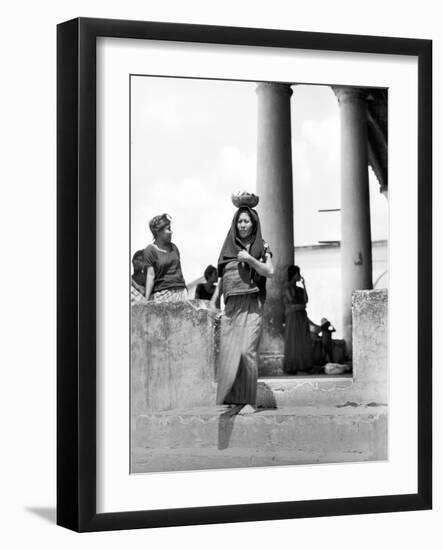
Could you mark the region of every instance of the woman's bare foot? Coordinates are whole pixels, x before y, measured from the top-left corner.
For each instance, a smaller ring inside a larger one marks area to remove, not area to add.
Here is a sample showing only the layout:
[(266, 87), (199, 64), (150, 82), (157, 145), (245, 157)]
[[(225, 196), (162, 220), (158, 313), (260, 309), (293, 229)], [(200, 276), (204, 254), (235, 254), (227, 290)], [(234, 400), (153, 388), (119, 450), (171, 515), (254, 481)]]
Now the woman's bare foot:
[(248, 404), (247, 404), (240, 410), (238, 414), (243, 415), (251, 414), (256, 412), (256, 409), (252, 406)]

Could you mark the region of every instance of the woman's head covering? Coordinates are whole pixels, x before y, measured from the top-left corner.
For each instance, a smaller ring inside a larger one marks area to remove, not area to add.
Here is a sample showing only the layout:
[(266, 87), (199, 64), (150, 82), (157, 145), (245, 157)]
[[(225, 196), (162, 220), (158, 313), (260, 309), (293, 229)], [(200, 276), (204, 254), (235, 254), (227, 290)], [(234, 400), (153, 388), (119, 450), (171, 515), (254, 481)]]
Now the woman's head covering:
[[(239, 217), (242, 212), (248, 212), (251, 218), (253, 225), (253, 231), (251, 237), (252, 238), (249, 250), (249, 254), (258, 260), (262, 259), (265, 254), (265, 249), (264, 242), (262, 237), (260, 220), (257, 212), (253, 208), (246, 206), (241, 206), (236, 212), (233, 218), (230, 229), (226, 237), (219, 256), (217, 267), (219, 278), (223, 275), (224, 269), (227, 263), (236, 259), (239, 251), (246, 248), (239, 238), (237, 232), (237, 222)], [(266, 295), (266, 277), (259, 275), (255, 270), (251, 269), (245, 263), (245, 269), (250, 269), (250, 280), (255, 282), (259, 290), (260, 297), (265, 301)]]
[(163, 213), (165, 214), (154, 216), (149, 222), (149, 227), (154, 237), (155, 238), (160, 231), (171, 223), (172, 219), (167, 213)]
[(291, 281), (294, 276), (294, 275), (298, 274), (299, 275), (300, 274), (300, 270), (299, 266), (295, 265), (290, 265), (287, 270), (287, 280), (290, 281)]
[(258, 260), (264, 256), (264, 245), (261, 230), (260, 220), (257, 211), (247, 206), (241, 206), (236, 212), (231, 223), (231, 226), (226, 237), (219, 256), (218, 263), (218, 270), (219, 276), (221, 276), (224, 266), (229, 262), (236, 259), (239, 251), (246, 248), (239, 238), (237, 231), (237, 224), (239, 216), (243, 212), (247, 212), (249, 215), (253, 224), (253, 231), (251, 237), (251, 243), (248, 253)]

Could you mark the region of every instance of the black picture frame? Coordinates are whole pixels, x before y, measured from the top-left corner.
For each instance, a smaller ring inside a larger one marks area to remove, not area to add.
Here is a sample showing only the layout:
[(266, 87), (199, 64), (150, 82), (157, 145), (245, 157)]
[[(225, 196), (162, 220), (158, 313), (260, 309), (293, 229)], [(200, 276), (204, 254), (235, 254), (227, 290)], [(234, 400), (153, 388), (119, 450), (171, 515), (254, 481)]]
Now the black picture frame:
[[(430, 40), (225, 27), (168, 23), (79, 18), (59, 24), (57, 31), (57, 72), (57, 176), (58, 188), (57, 211), (57, 287), (57, 524), (79, 532), (296, 518), (431, 509), (432, 502), (432, 44)], [(96, 506), (96, 266), (96, 41), (97, 37), (109, 37), (303, 49), (416, 56), (418, 60), (418, 331), (418, 449), (417, 494), (234, 505), (158, 510), (123, 511), (116, 513), (96, 513)]]

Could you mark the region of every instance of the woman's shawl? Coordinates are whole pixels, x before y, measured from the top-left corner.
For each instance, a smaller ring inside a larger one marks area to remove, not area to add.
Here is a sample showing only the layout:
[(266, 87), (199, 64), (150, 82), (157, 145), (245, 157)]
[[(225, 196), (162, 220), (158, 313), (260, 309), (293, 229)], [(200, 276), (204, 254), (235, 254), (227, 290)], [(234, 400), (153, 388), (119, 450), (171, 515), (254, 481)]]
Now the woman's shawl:
[[(251, 243), (248, 251), (251, 256), (258, 260), (264, 259), (265, 253), (265, 245), (262, 237), (260, 220), (257, 211), (249, 207), (243, 206), (237, 210), (233, 218), (230, 229), (226, 237), (220, 253), (217, 266), (219, 278), (223, 275), (226, 264), (232, 261), (237, 261), (237, 256), (241, 249), (247, 249), (237, 236), (237, 229), (236, 225), (240, 213), (247, 211), (250, 215), (254, 226)], [(243, 267), (249, 268), (250, 276), (250, 280), (255, 282), (259, 288), (260, 296), (264, 299), (266, 295), (266, 277), (259, 275), (245, 263)], [(244, 273), (242, 273), (242, 278), (244, 281)]]
[(239, 251), (246, 248), (237, 236), (237, 230), (236, 226), (239, 215), (244, 211), (248, 212), (254, 225), (252, 240), (249, 250), (249, 254), (258, 260), (262, 258), (264, 254), (264, 245), (261, 230), (261, 226), (258, 214), (255, 210), (249, 207), (241, 207), (235, 214), (232, 221), (230, 229), (226, 237), (219, 256), (218, 263), (218, 274), (221, 276), (224, 266), (229, 262), (237, 259)]

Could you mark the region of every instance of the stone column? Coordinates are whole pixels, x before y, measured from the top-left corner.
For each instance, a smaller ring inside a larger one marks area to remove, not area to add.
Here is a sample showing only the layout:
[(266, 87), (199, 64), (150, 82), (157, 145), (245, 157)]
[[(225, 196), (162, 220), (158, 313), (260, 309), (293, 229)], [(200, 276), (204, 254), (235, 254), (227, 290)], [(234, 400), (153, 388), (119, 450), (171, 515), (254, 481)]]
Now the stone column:
[(278, 366), (281, 366), (283, 352), (284, 312), (283, 296), (287, 267), (294, 262), (293, 209), (291, 135), (290, 102), (292, 90), (289, 84), (271, 83), (260, 83), (257, 87), (258, 106), (257, 153), (257, 193), (260, 199), (258, 209), (262, 225), (263, 237), (269, 244), (273, 253), (274, 277), (267, 282), (267, 297), (264, 315), (264, 325), (261, 343), (261, 353), (262, 363), (277, 361)]
[(343, 336), (346, 342), (349, 353), (352, 354), (352, 326), (351, 299), (353, 290), (372, 289), (372, 254), (369, 193), (367, 113), (366, 95), (364, 89), (348, 87), (333, 87), (340, 106), (341, 132), (341, 252), (342, 322)]

